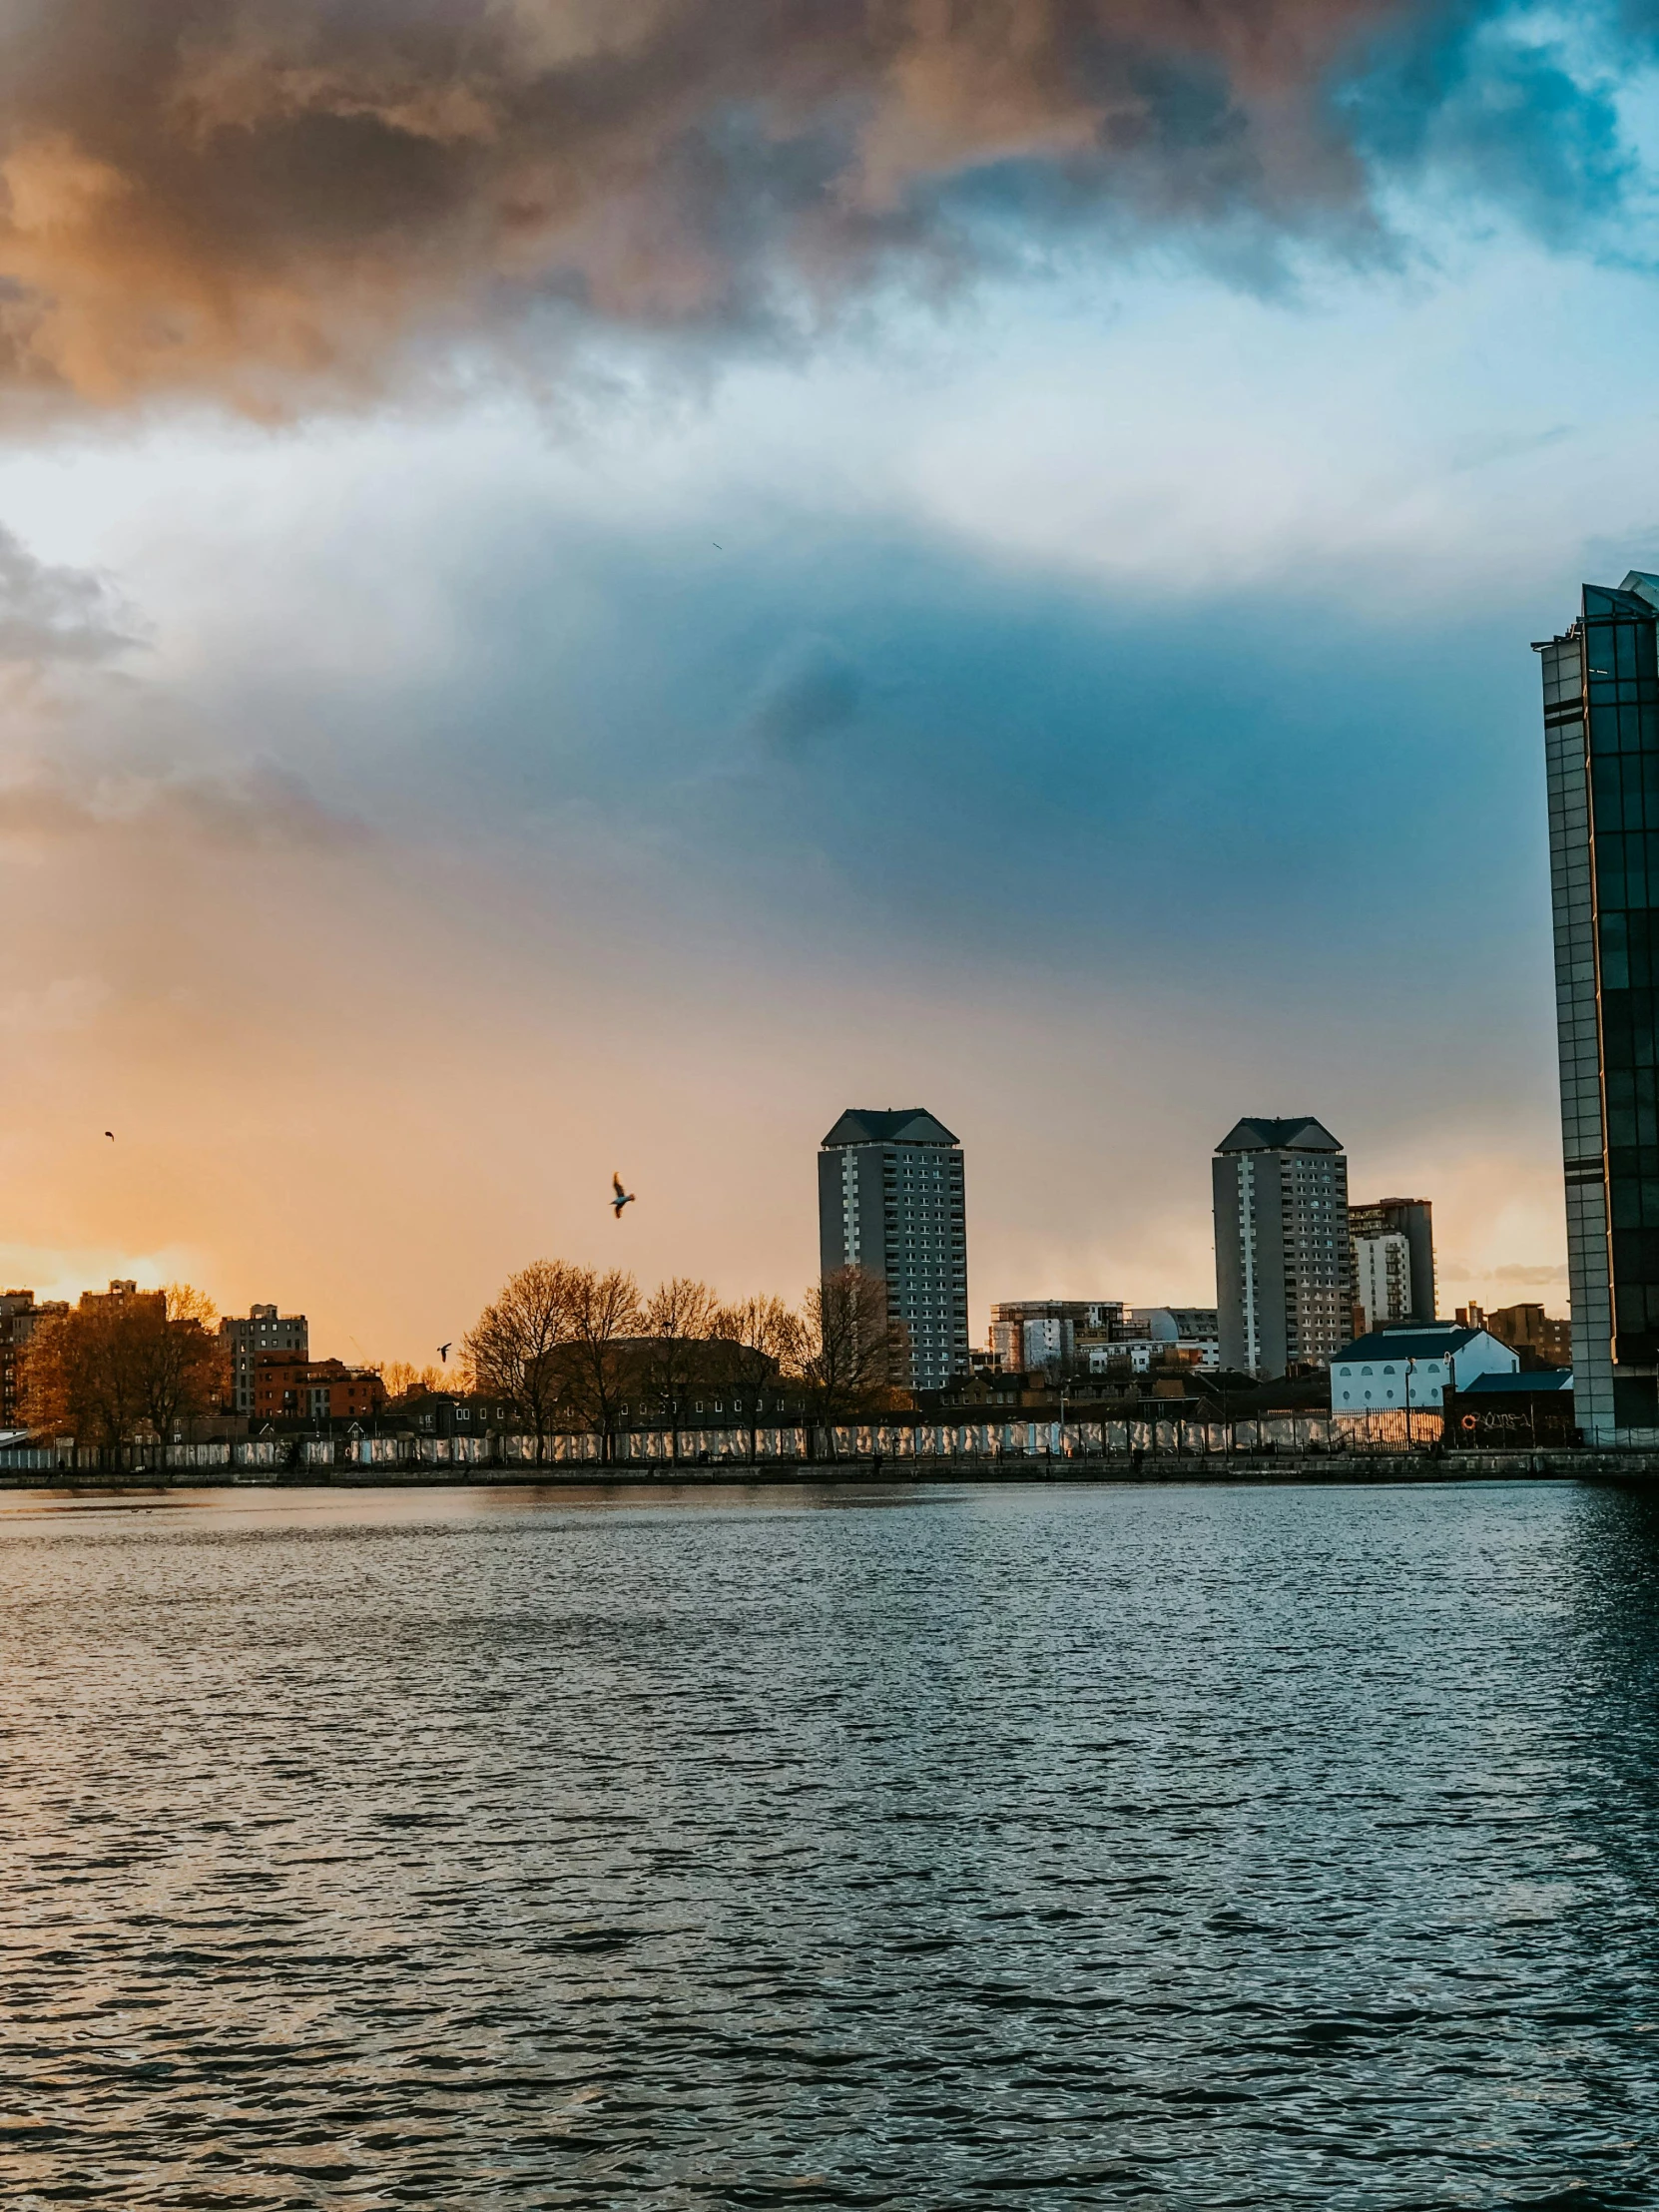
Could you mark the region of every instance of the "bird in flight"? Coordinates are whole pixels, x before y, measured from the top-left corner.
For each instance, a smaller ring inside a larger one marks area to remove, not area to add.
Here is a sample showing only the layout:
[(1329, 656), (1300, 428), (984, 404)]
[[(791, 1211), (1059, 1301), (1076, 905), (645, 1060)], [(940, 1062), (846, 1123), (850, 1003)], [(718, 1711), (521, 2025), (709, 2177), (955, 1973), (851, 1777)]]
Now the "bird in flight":
[(614, 1197), (612, 1201), (615, 1217), (620, 1221), (624, 1207), (628, 1204), (635, 1202), (635, 1194), (626, 1193), (619, 1175), (613, 1173), (613, 1185)]
[(115, 1141), (113, 1132), (106, 1130), (104, 1133), (110, 1141)]
[(447, 1356), (452, 1344), (453, 1340), (443, 1345), (438, 1348), (441, 1363), (447, 1364)]

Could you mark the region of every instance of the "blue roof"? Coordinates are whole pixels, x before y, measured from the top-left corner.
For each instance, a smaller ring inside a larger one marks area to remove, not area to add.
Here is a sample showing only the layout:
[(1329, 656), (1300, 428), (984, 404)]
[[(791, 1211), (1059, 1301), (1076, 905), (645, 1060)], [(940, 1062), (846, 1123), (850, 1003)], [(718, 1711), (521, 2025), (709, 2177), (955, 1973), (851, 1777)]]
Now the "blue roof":
[(955, 1147), (959, 1140), (923, 1108), (896, 1110), (846, 1109), (822, 1142), (822, 1148), (839, 1148), (871, 1143), (906, 1143)]
[(1342, 1148), (1340, 1142), (1312, 1116), (1290, 1118), (1248, 1117), (1240, 1120), (1216, 1148), (1219, 1153), (1230, 1154), (1254, 1151), (1277, 1151), (1290, 1150), (1338, 1153)]
[(1570, 1392), (1573, 1387), (1573, 1374), (1568, 1368), (1504, 1373), (1487, 1373), (1473, 1379), (1461, 1394), (1531, 1394), (1551, 1392)]
[(1462, 1349), (1484, 1332), (1452, 1324), (1435, 1324), (1419, 1329), (1393, 1329), (1370, 1333), (1356, 1340), (1333, 1356), (1333, 1364), (1370, 1360), (1434, 1358)]

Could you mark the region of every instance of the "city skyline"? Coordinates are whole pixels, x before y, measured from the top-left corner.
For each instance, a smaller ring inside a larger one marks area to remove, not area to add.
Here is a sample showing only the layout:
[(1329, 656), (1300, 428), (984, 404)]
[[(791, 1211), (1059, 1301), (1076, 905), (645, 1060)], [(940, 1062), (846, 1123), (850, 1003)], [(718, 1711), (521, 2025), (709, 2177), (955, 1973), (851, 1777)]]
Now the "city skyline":
[[(1176, 1290), (1137, 1297), (1135, 1263), (1114, 1258), (1109, 1240), (1089, 1248), (1109, 1255), (1100, 1261), (1043, 1258), (1044, 1246), (1024, 1225), (1007, 1221), (974, 1235), (975, 1246), (1017, 1255), (987, 1284), (978, 1264), (970, 1278), (968, 1338), (976, 1348), (988, 1341), (991, 1307), (1015, 1298), (1062, 1299), (1099, 1295), (1100, 1281), (1128, 1307), (1205, 1305), (1216, 1297), (1212, 1192), (1205, 1191), (1202, 1250), (1192, 1222), (1182, 1222), (1185, 1237), (1165, 1239), (1165, 1252), (1177, 1254), (1143, 1268)], [(290, 1277), (269, 1303), (303, 1306), (319, 1316), (325, 1333), (358, 1360), (427, 1360), (433, 1347), (411, 1336), (389, 1345), (375, 1334), (372, 1318), (385, 1287), (371, 1270), (354, 1276), (353, 1303), (331, 1305), (326, 1289), (331, 1277), (327, 1240), (315, 1241), (302, 1234), (291, 1242)], [(268, 1302), (274, 1270), (254, 1260), (233, 1293), (224, 1295), (210, 1269), (192, 1266), (189, 1248), (174, 1244), (128, 1268), (127, 1275), (149, 1289), (173, 1280), (200, 1279), (228, 1314)], [(1567, 1303), (1565, 1269), (1509, 1267), (1478, 1275), (1455, 1263), (1438, 1274), (1458, 1287), (1457, 1303), (1468, 1303), (1467, 1283), (1487, 1286), (1486, 1303), (1497, 1307), (1528, 1295), (1564, 1315)], [(638, 1241), (619, 1251), (617, 1237), (600, 1234), (582, 1244), (580, 1232), (569, 1244), (585, 1264), (623, 1264), (642, 1274), (688, 1272), (707, 1275), (722, 1296), (741, 1296), (754, 1287), (742, 1277), (723, 1283), (691, 1245), (680, 1247), (661, 1265), (637, 1257), (641, 1249), (664, 1250), (662, 1243)], [(36, 1266), (28, 1286), (41, 1300), (73, 1298), (104, 1280), (94, 1269), (53, 1278)], [(822, 1216), (798, 1193), (801, 1226), (817, 1249), (798, 1282), (783, 1281), (782, 1296), (797, 1297), (823, 1264)], [(465, 1296), (435, 1283), (416, 1287), (431, 1311), (451, 1326), (466, 1325)], [(508, 1235), (503, 1238), (506, 1270), (533, 1255)], [(972, 1229), (979, 1195), (977, 1177), (967, 1220)], [(5, 1279), (22, 1281), (28, 1270), (13, 1266)]]

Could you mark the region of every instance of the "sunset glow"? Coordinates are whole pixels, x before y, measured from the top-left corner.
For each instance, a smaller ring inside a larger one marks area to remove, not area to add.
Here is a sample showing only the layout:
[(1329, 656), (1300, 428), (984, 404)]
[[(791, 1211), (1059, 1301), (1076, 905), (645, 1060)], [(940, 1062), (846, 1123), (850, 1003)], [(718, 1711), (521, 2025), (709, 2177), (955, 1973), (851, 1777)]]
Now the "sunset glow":
[[(0, 845), (8, 891), (0, 964), (0, 1276), (63, 1297), (116, 1275), (305, 1310), (324, 1352), (422, 1361), (538, 1254), (799, 1296), (817, 1266), (814, 1152), (843, 1104), (926, 1097), (964, 1142), (974, 1335), (995, 1296), (1210, 1300), (1209, 1152), (1240, 1112), (1314, 1109), (1344, 1140), (1357, 1192), (1419, 1188), (1435, 1202), (1442, 1312), (1464, 1298), (1565, 1301), (1541, 768), (1531, 656), (1585, 574), (1659, 560), (1646, 377), (1659, 315), (1649, 266), (1652, 45), (1617, 13), (1277, 0), (1235, 35), (1232, 12), (1121, 5), (1086, 51), (1032, 0), (995, 54), (949, 10), (831, 38), (829, 10), (677, 0), (641, 7), (142, 8), (13, 9), (0, 43), (5, 444), (0, 449)], [(613, 1168), (638, 1202), (612, 1219)]]

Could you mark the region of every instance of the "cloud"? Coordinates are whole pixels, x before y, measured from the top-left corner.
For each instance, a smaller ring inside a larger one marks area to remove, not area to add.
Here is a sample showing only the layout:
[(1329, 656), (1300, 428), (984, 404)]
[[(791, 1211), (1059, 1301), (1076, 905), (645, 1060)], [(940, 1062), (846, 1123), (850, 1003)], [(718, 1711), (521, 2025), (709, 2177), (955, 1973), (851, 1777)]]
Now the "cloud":
[[(847, 290), (893, 277), (943, 284), (1083, 220), (1110, 234), (1211, 230), (1248, 262), (1280, 235), (1376, 235), (1376, 165), (1426, 159), (1433, 134), (1398, 122), (1399, 109), (1452, 107), (1466, 163), (1529, 201), (1620, 178), (1607, 102), (1555, 62), (1516, 63), (1507, 7), (1442, 0), (21, 0), (0, 26), (0, 383), (12, 394), (116, 404), (153, 390), (206, 390), (254, 412), (282, 413), (312, 397), (355, 398), (486, 345), (549, 347), (591, 328), (718, 333), (813, 326)], [(1471, 66), (1497, 89), (1471, 95)]]
[(11, 533), (0, 525), (0, 662), (37, 667), (49, 662), (91, 662), (107, 659), (137, 643), (136, 619), (111, 581), (94, 571), (44, 565)]
[(114, 768), (78, 774), (62, 766), (39, 766), (0, 783), (0, 837), (35, 843), (100, 834), (132, 834), (224, 848), (331, 850), (364, 842), (369, 831), (358, 818), (327, 808), (296, 773), (272, 762), (257, 762), (242, 769), (220, 772), (175, 770), (159, 774)]
[(1566, 1264), (1529, 1264), (1513, 1263), (1490, 1267), (1477, 1264), (1471, 1259), (1447, 1255), (1439, 1262), (1437, 1272), (1445, 1282), (1498, 1286), (1511, 1289), (1547, 1289), (1565, 1286), (1568, 1278)]

